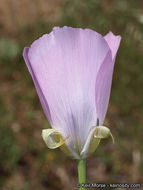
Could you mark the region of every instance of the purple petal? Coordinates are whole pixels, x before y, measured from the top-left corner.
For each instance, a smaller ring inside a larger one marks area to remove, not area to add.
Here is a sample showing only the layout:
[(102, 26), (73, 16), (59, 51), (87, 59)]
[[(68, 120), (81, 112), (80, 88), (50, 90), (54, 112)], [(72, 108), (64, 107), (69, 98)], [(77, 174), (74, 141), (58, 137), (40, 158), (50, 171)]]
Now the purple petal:
[(33, 71), (30, 63), (28, 57), (29, 48), (27, 47), (25, 47), (23, 52), (23, 56), (27, 66), (32, 78), (35, 85), (35, 87), (37, 91), (39, 98), (45, 114), (48, 119), (51, 124), (52, 122), (51, 118), (48, 104), (44, 96), (37, 80)]
[(116, 56), (117, 51), (119, 47), (121, 39), (121, 36), (116, 36), (111, 32), (110, 32), (105, 36), (104, 37), (110, 48), (112, 53), (112, 59), (114, 60)]
[(113, 71), (115, 60), (116, 54), (120, 43), (121, 37), (119, 36), (114, 36), (112, 32), (110, 32), (104, 37), (108, 44), (111, 50), (112, 54), (112, 61), (111, 63), (110, 56), (110, 51), (109, 53), (106, 57), (104, 61), (104, 62), (100, 68), (100, 69), (97, 75), (96, 86), (95, 92), (96, 94), (96, 101), (97, 113), (99, 120), (99, 125), (102, 125), (104, 121), (108, 106), (110, 94), (111, 88), (112, 79)]

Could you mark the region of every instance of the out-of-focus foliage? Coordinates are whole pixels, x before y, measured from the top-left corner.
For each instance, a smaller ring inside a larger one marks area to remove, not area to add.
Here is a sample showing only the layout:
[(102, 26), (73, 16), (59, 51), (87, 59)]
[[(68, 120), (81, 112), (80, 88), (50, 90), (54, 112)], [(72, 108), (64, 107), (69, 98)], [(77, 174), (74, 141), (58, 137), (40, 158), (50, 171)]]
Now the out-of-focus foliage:
[(111, 130), (115, 137), (115, 146), (109, 139), (103, 140), (94, 155), (87, 160), (87, 164), (88, 182), (97, 183), (141, 183), (143, 180), (143, 161), (141, 157), (143, 150), (142, 144), (143, 108), (143, 100), (142, 96), (143, 92), (143, 77), (142, 73), (143, 69), (143, 1), (111, 0), (48, 0), (37, 0), (33, 1), (25, 0), (18, 1), (0, 0), (0, 93), (0, 189), (5, 190), (46, 190), (74, 189), (77, 182), (76, 162), (68, 158), (59, 150), (52, 151), (47, 149), (41, 137), (41, 132), (42, 128), (47, 128), (49, 125), (45, 117), (39, 102), (33, 83), (23, 60), (22, 53), (24, 46), (28, 46), (36, 39), (45, 33), (49, 33), (54, 25), (61, 26), (66, 25), (74, 27), (90, 28), (104, 35), (110, 30), (117, 35), (120, 34), (122, 38), (121, 45), (117, 56), (114, 73), (112, 90), (108, 112), (105, 123)]

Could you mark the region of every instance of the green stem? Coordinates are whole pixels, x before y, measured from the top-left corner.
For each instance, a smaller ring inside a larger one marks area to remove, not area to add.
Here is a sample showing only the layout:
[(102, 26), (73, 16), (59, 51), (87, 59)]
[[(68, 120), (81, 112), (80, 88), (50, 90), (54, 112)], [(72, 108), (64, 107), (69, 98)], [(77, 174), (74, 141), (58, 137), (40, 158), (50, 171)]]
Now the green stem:
[[(81, 186), (82, 182), (84, 185), (86, 182), (86, 160), (85, 159), (82, 159), (78, 160), (78, 177), (79, 183)], [(86, 190), (86, 188), (82, 187), (80, 187), (80, 190)]]

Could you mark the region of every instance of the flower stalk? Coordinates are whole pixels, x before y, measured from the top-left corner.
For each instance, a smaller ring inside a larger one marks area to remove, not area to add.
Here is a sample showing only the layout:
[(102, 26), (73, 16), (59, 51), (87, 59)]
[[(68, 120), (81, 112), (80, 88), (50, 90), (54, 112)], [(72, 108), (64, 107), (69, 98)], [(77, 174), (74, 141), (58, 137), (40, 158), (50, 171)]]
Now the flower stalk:
[(86, 182), (86, 160), (85, 159), (82, 159), (78, 160), (78, 179), (80, 186), (80, 190), (86, 190), (86, 188), (81, 186), (83, 185), (81, 184), (85, 184)]

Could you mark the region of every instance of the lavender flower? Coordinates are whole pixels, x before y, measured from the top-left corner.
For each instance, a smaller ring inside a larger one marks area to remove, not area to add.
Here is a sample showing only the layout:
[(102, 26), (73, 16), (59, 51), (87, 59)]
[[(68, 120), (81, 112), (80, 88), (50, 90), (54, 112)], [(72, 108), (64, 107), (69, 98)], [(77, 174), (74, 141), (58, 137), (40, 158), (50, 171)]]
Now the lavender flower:
[(24, 49), (23, 55), (29, 71), (31, 75), (44, 111), (52, 129), (46, 129), (42, 131), (43, 138), (49, 148), (54, 148), (61, 147), (71, 154), (74, 158), (79, 159), (87, 157), (90, 154), (95, 151), (101, 139), (111, 135), (110, 130), (106, 127), (102, 126), (104, 121), (107, 110), (109, 99), (114, 65), (116, 54), (120, 43), (121, 37), (117, 36), (110, 32), (104, 37), (95, 31), (88, 29), (73, 28), (64, 26), (63, 28), (55, 27), (51, 33), (44, 35), (33, 43), (30, 48), (26, 47)]

